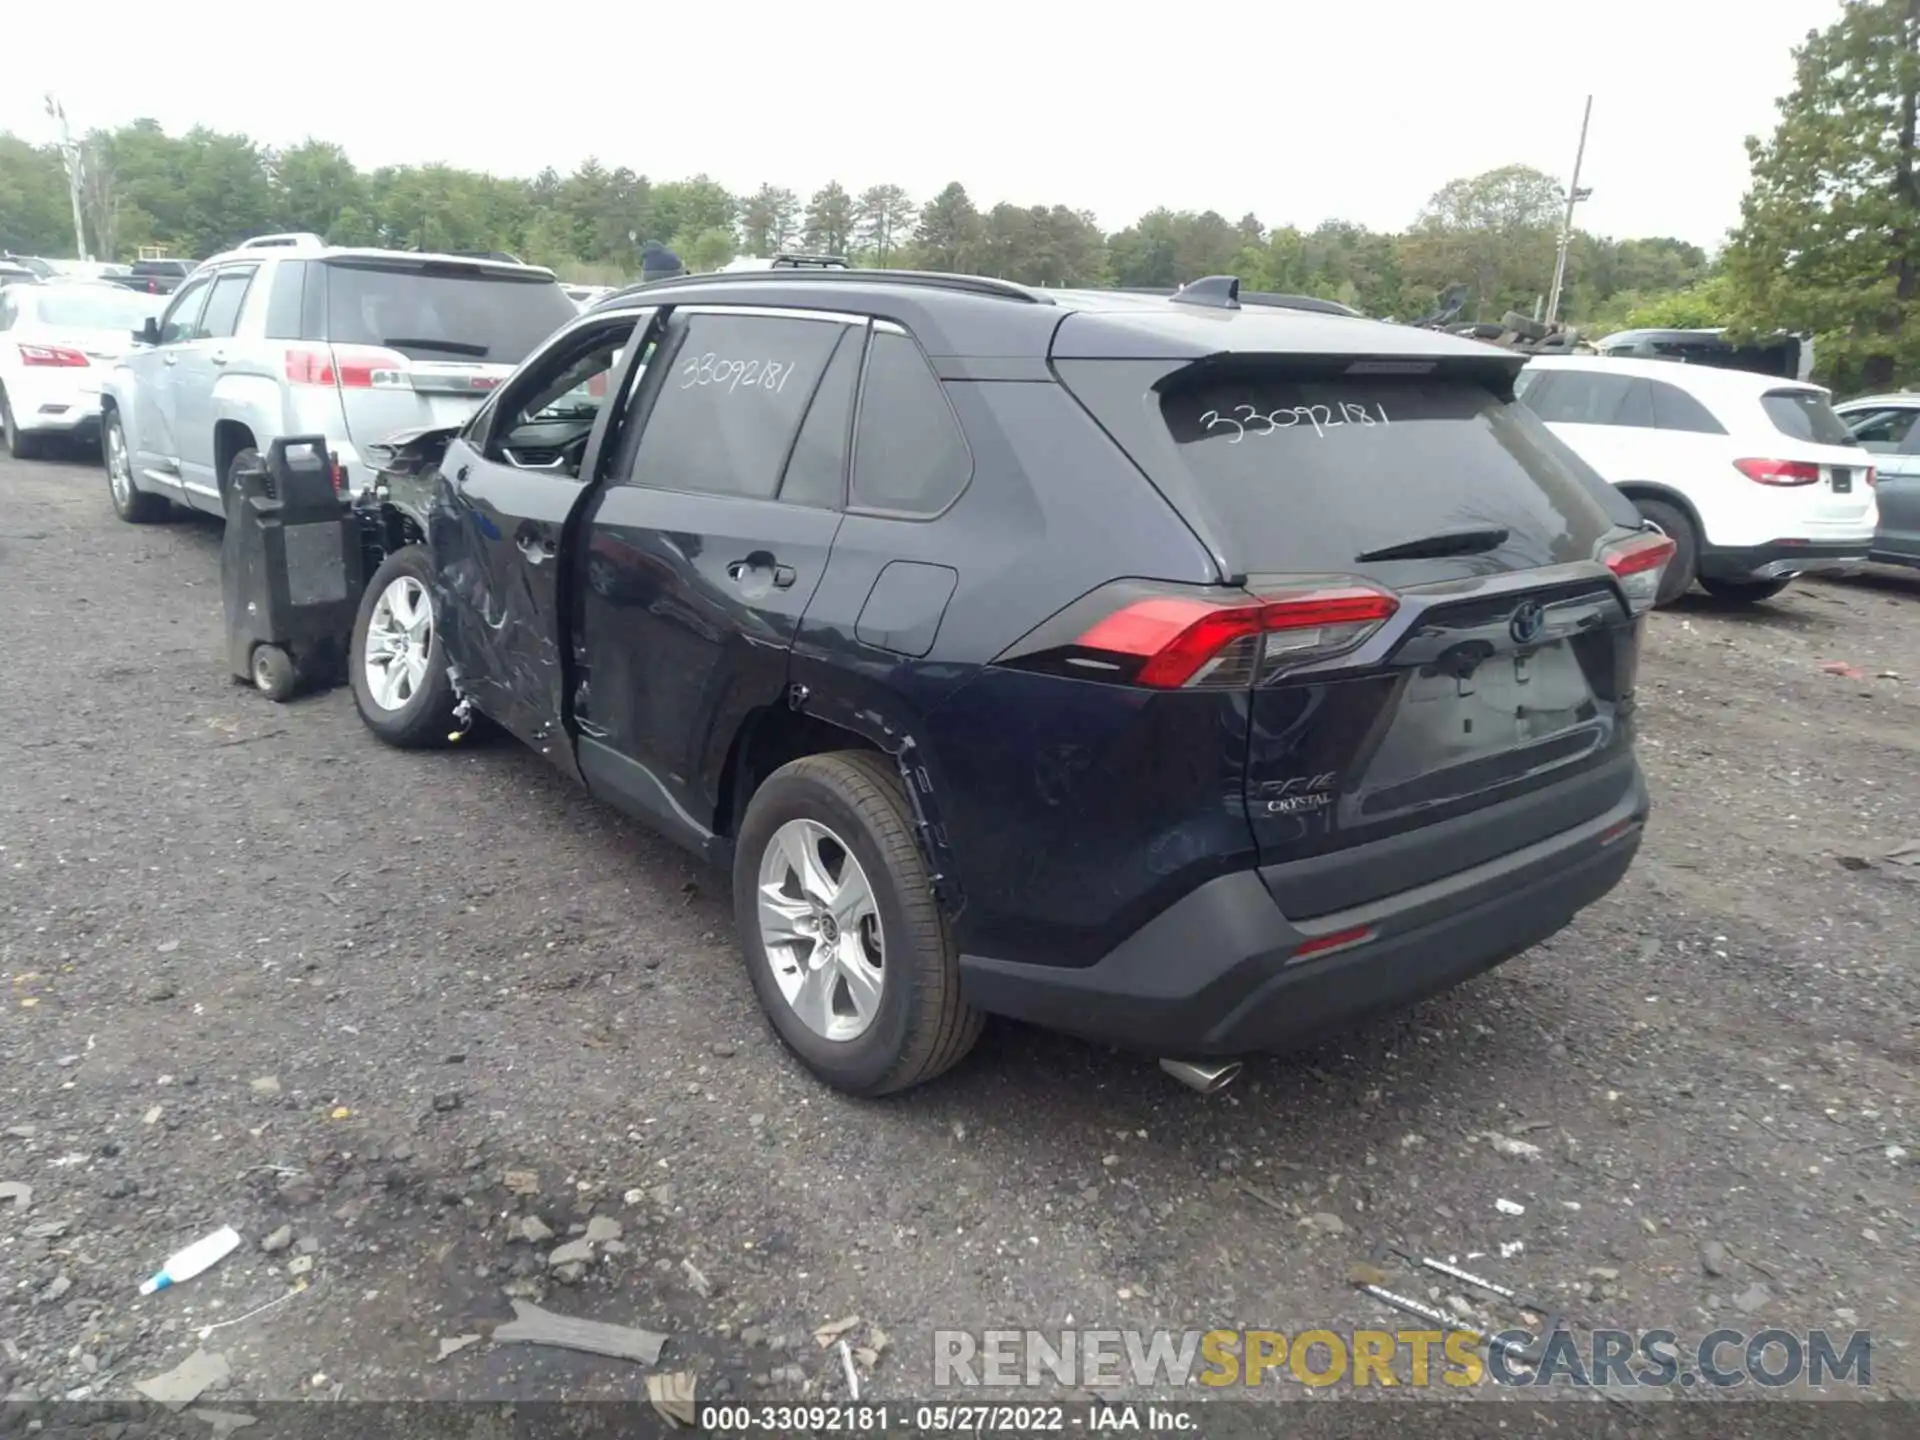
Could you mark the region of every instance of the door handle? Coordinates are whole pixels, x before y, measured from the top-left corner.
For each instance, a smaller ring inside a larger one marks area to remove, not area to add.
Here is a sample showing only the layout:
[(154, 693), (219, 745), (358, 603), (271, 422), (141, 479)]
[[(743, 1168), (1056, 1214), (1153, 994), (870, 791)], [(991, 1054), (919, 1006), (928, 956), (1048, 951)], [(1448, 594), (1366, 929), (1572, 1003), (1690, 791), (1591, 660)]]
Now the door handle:
[(557, 549), (556, 542), (552, 538), (533, 533), (524, 533), (517, 537), (518, 548), (528, 558), (537, 562), (555, 556)]
[(776, 565), (774, 569), (773, 583), (776, 588), (789, 588), (794, 584), (797, 577), (796, 572), (792, 567), (784, 565)]
[(725, 572), (730, 580), (738, 582), (744, 579), (755, 567), (752, 561), (741, 560), (728, 563)]
[(223, 351), (215, 351), (210, 354), (209, 359), (212, 364), (222, 366), (228, 363), (228, 355)]
[(175, 366), (178, 361), (178, 356), (173, 353), (169, 353), (164, 356), (163, 363), (169, 367)]

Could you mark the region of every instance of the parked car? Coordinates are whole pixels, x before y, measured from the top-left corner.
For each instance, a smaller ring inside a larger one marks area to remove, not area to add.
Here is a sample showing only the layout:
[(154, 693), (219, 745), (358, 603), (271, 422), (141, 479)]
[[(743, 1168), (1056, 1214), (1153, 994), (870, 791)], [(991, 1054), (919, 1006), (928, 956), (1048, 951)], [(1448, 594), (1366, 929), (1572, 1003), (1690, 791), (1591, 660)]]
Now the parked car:
[(1676, 540), (1676, 555), (1664, 573), (1659, 604), (1672, 603), (1697, 580), (1715, 597), (1740, 602), (1760, 602), (1781, 593), (1799, 573), (1860, 565), (1868, 557), (1877, 520), (1873, 458), (1855, 444), (1821, 388), (1746, 371), (1599, 356), (1539, 358), (1529, 362), (1517, 385), (1525, 403), (1578, 455), (1631, 499), (1644, 517)]
[(1886, 564), (1920, 565), (1920, 424), (1920, 393), (1901, 392), (1858, 398), (1834, 408), (1858, 444), (1872, 456), (1877, 478), (1875, 489), (1879, 520), (1870, 558)]
[(1735, 343), (1720, 329), (1642, 329), (1611, 333), (1595, 343), (1595, 350), (1608, 357), (1656, 359), (1757, 373), (1809, 383), (1815, 361), (1812, 337), (1782, 333)]
[(97, 445), (102, 381), (109, 368), (131, 345), (129, 330), (142, 324), (154, 311), (149, 299), (110, 285), (57, 278), (48, 282), (0, 287), (0, 426), (9, 453), (16, 458), (33, 458), (60, 441), (85, 441)]
[(1649, 802), (1633, 750), (1633, 684), (1644, 615), (1673, 547), (1511, 398), (1521, 357), (1439, 333), (1238, 300), (1236, 281), (1210, 278), (1169, 297), (1039, 290), (982, 278), (818, 269), (681, 277), (612, 296), (547, 339), (469, 421), (394, 438), (366, 522), (385, 547), (354, 627), (350, 671), (358, 712), (378, 737), (399, 747), (443, 743), (479, 712), (534, 747), (589, 790), (728, 868), (751, 983), (782, 1039), (819, 1077), (849, 1092), (879, 1095), (929, 1079), (965, 1055), (989, 1011), (1144, 1050), (1197, 1089), (1225, 1084), (1246, 1052), (1285, 1047), (1463, 980), (1551, 935), (1620, 880), (1638, 846)]
[(262, 236), (200, 265), (107, 379), (103, 395), (104, 450), (115, 507), (125, 520), (141, 522), (162, 518), (171, 502), (223, 514), (225, 485), (236, 462), (284, 435), (325, 434), (333, 448), (340, 484), (357, 488), (373, 479), (360, 454), (365, 446), (399, 428), (463, 422), (512, 367), (576, 311), (549, 270), (482, 259), (329, 246), (312, 234)]
[(0, 260), (0, 285), (30, 285), (38, 282), (42, 278), (36, 270), (15, 260)]
[(189, 259), (166, 259), (137, 261), (123, 269), (118, 267), (104, 274), (103, 278), (123, 287), (151, 294), (172, 294), (200, 264)]

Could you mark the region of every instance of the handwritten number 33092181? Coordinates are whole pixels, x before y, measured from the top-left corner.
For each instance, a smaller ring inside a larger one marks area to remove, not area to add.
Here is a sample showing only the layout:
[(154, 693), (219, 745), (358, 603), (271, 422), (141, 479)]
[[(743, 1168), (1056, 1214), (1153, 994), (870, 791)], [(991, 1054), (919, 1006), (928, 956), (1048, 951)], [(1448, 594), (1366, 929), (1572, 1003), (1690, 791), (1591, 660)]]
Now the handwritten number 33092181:
[(793, 369), (793, 364), (769, 360), (743, 360), (718, 358), (712, 351), (689, 359), (678, 369), (683, 381), (679, 388), (686, 389), (704, 386), (719, 386), (731, 394), (745, 388), (756, 388), (775, 393), (782, 391)]
[(1375, 427), (1390, 424), (1384, 406), (1342, 402), (1336, 405), (1305, 405), (1279, 408), (1264, 413), (1251, 405), (1235, 406), (1232, 416), (1212, 409), (1201, 415), (1200, 424), (1210, 433), (1223, 427), (1232, 428), (1228, 444), (1239, 444), (1248, 434), (1271, 435), (1277, 430), (1308, 426), (1322, 439), (1332, 429), (1348, 426)]

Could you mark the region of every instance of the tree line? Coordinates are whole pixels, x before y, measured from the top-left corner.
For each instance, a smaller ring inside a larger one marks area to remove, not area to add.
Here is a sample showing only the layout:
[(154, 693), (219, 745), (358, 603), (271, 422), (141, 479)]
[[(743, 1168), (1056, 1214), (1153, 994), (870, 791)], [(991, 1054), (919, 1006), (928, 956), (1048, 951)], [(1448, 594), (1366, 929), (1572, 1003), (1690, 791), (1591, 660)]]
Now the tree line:
[[(551, 169), (529, 179), (505, 178), (433, 163), (360, 171), (339, 146), (317, 139), (283, 150), (203, 128), (175, 136), (144, 120), (87, 136), (83, 144), (82, 220), (95, 258), (131, 259), (143, 245), (201, 258), (254, 234), (310, 230), (336, 243), (452, 251), (505, 250), (574, 280), (611, 282), (637, 273), (639, 244), (653, 238), (674, 247), (691, 270), (712, 270), (737, 256), (796, 250), (848, 255), (857, 263), (985, 273), (1036, 285), (1170, 287), (1205, 274), (1234, 273), (1249, 287), (1335, 298), (1373, 315), (1410, 317), (1451, 284), (1467, 282), (1475, 293), (1467, 318), (1533, 310), (1550, 283), (1563, 195), (1558, 179), (1515, 165), (1448, 183), (1396, 234), (1334, 220), (1309, 229), (1216, 213), (1154, 209), (1120, 231), (1105, 233), (1090, 213), (1061, 205), (983, 204), (957, 181), (924, 198), (888, 182), (855, 189), (833, 181), (807, 195), (773, 184), (736, 194), (705, 175), (666, 181), (588, 159), (567, 175)], [(1579, 323), (1619, 321), (1646, 298), (1682, 289), (1710, 273), (1701, 248), (1672, 238), (1612, 239), (1580, 233), (1573, 240), (1565, 312)], [(72, 254), (73, 224), (65, 161), (58, 151), (0, 133), (0, 245), (19, 253)]]
[[(315, 139), (285, 150), (201, 128), (173, 137), (149, 120), (85, 138), (82, 216), (95, 255), (126, 260), (146, 244), (203, 257), (255, 233), (312, 230), (335, 242), (458, 251), (506, 250), (579, 281), (618, 281), (636, 273), (641, 241), (668, 242), (695, 271), (796, 247), (851, 256), (856, 263), (967, 271), (1049, 286), (1170, 287), (1206, 274), (1236, 273), (1248, 286), (1335, 298), (1376, 316), (1410, 319), (1454, 283), (1471, 287), (1467, 318), (1497, 319), (1509, 309), (1531, 312), (1550, 282), (1565, 195), (1559, 178), (1516, 164), (1445, 184), (1399, 233), (1334, 220), (1309, 228), (1158, 208), (1107, 234), (1091, 214), (1062, 205), (981, 204), (958, 181), (925, 198), (892, 184), (826, 185), (806, 196), (771, 183), (738, 195), (705, 175), (667, 181), (594, 162), (518, 180), (433, 164), (360, 171), (339, 146)], [(1727, 327), (1737, 335), (1783, 329), (1814, 335), (1818, 378), (1847, 394), (1920, 380), (1920, 0), (1840, 0), (1838, 18), (1794, 49), (1794, 80), (1772, 134), (1747, 140), (1751, 175), (1739, 222), (1719, 256), (1672, 237), (1611, 238), (1576, 232), (1570, 246), (1564, 316), (1591, 333), (1632, 326)], [(0, 132), (0, 246), (20, 253), (72, 254), (74, 228), (64, 159), (55, 151)]]

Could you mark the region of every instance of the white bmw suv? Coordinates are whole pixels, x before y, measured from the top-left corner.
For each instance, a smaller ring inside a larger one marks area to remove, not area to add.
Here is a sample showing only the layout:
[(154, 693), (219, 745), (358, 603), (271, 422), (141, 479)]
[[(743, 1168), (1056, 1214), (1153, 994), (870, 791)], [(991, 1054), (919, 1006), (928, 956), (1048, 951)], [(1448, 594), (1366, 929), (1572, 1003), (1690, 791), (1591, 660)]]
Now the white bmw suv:
[(1543, 357), (1529, 362), (1515, 386), (1522, 399), (1566, 445), (1635, 502), (1642, 515), (1675, 540), (1677, 550), (1665, 573), (1656, 603), (1669, 605), (1697, 581), (1717, 598), (1752, 602), (1777, 596), (1799, 573), (1865, 564), (1878, 523), (1873, 457), (1855, 443), (1821, 387), (1755, 373), (1671, 361), (1594, 357)]

